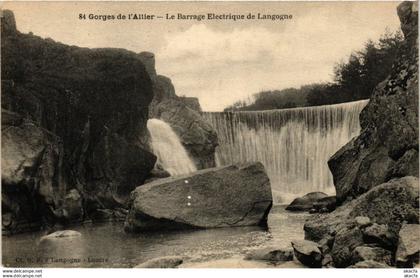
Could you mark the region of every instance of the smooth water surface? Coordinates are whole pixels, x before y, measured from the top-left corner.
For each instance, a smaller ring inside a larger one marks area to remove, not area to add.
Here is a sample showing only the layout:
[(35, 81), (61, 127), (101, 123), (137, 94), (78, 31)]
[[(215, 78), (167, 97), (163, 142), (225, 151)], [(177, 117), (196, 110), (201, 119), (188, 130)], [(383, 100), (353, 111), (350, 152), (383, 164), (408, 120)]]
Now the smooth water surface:
[(290, 247), (290, 240), (303, 239), (303, 225), (308, 213), (292, 213), (284, 211), (284, 206), (275, 206), (269, 216), (268, 229), (257, 227), (242, 227), (184, 231), (141, 234), (128, 234), (123, 231), (123, 223), (91, 224), (77, 227), (73, 229), (82, 233), (81, 237), (57, 239), (39, 242), (43, 232), (21, 234), (8, 237), (4, 236), (2, 241), (3, 257), (3, 265), (11, 267), (22, 266), (35, 267), (132, 267), (142, 262), (156, 257), (180, 255), (186, 257), (185, 263), (196, 263), (224, 259), (244, 254), (251, 249), (262, 246), (271, 245), (282, 247)]

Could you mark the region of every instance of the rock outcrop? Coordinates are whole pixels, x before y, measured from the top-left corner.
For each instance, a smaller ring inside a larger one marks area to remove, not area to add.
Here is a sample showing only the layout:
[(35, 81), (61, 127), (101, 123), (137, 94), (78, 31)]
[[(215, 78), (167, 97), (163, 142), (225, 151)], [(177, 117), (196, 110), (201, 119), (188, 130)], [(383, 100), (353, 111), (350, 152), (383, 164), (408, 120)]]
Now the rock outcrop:
[[(335, 267), (347, 267), (354, 263), (354, 252), (357, 247), (367, 244), (374, 244), (395, 253), (396, 247), (395, 233), (396, 235), (400, 229), (403, 222), (417, 224), (419, 221), (418, 198), (419, 194), (419, 179), (415, 177), (405, 177), (398, 179), (394, 179), (386, 183), (377, 186), (356, 199), (341, 206), (331, 213), (317, 215), (309, 219), (304, 226), (305, 234), (305, 238), (314, 241), (322, 241), (333, 236), (333, 244), (331, 250), (331, 254)], [(359, 216), (370, 219), (361, 219)]]
[(206, 228), (258, 225), (266, 225), (267, 217), (272, 205), (272, 197), (270, 183), (262, 163), (251, 163), (242, 165), (234, 165), (201, 170), (189, 175), (161, 179), (141, 186), (132, 192), (132, 205), (125, 223), (126, 232), (134, 232), (167, 229)]
[(334, 178), (338, 202), (341, 203), (357, 197), (378, 185), (398, 177), (419, 175), (419, 143), (418, 136), (419, 132), (418, 105), (418, 13), (418, 2), (404, 2), (398, 6), (398, 13), (401, 23), (401, 28), (405, 37), (405, 45), (401, 52), (400, 58), (395, 61), (390, 76), (376, 87), (367, 106), (363, 110), (360, 116), (361, 134), (342, 148), (330, 159), (328, 163)]
[(328, 195), (322, 192), (311, 192), (301, 197), (295, 198), (286, 208), (286, 210), (295, 211), (308, 211), (313, 208), (314, 203), (328, 196)]
[(358, 226), (357, 224), (356, 217), (361, 216), (369, 217), (371, 223), (384, 224), (396, 230), (399, 230), (403, 221), (410, 223), (418, 223), (419, 219), (418, 203), (419, 189), (418, 190), (419, 179), (415, 177), (403, 177), (405, 178), (395, 179), (375, 187), (371, 190), (358, 198), (338, 208), (333, 212), (329, 214), (323, 214), (312, 217), (306, 222), (304, 227), (305, 233), (305, 238), (316, 241), (320, 240), (329, 234), (335, 234), (341, 229), (348, 226), (354, 227)]
[(181, 142), (193, 160), (197, 168), (200, 169), (215, 167), (215, 149), (218, 144), (217, 135), (213, 129), (201, 116), (201, 108), (197, 98), (181, 97), (176, 95), (174, 87), (170, 78), (160, 75), (156, 75), (155, 63), (153, 54), (148, 52), (144, 52), (140, 54), (140, 59), (147, 65), (146, 68), (153, 81), (153, 85), (154, 97), (149, 107), (149, 117), (161, 119), (169, 124), (181, 140)]
[(178, 98), (189, 108), (193, 110), (198, 112), (202, 112), (202, 110), (201, 106), (199, 102), (199, 99), (195, 97), (188, 97), (182, 96)]
[(199, 113), (187, 107), (182, 101), (171, 99), (165, 99), (157, 104), (154, 108), (154, 113), (153, 117), (161, 119), (170, 124), (172, 128), (179, 137), (183, 145), (195, 163), (198, 170), (215, 166), (215, 149), (217, 145), (217, 135), (210, 125), (204, 121)]
[(65, 223), (90, 218), (97, 209), (125, 207), (130, 192), (147, 178), (155, 163), (156, 157), (148, 151), (147, 132), (148, 107), (153, 97), (153, 84), (138, 54), (121, 49), (89, 49), (66, 45), (30, 34), (22, 34), (17, 30), (13, 12), (3, 10), (1, 50), (2, 62), (2, 201), (3, 229), (7, 232), (16, 232), (35, 223), (51, 226), (58, 222)]
[[(376, 87), (369, 103), (360, 114), (361, 134), (352, 140), (335, 154), (328, 162), (334, 179), (339, 207), (333, 212), (327, 215), (317, 215), (308, 220), (304, 227), (306, 239), (322, 242), (328, 241), (333, 238), (329, 253), (331, 255), (334, 267), (384, 267), (388, 265), (412, 267), (418, 260), (418, 231), (406, 232), (409, 227), (418, 227), (419, 219), (419, 195), (418, 112), (418, 7), (416, 2), (403, 2), (398, 7), (398, 13), (405, 38), (405, 45), (394, 64), (391, 75)], [(411, 251), (403, 255), (406, 243)], [(417, 239), (410, 235), (416, 234)], [(408, 253), (413, 254), (413, 260)]]
[(301, 240), (299, 241), (294, 241), (292, 242), (292, 246), (294, 250), (295, 257), (303, 264), (309, 267), (314, 268), (319, 268), (322, 266), (322, 262), (323, 256), (320, 249), (318, 244), (314, 242), (306, 240)]

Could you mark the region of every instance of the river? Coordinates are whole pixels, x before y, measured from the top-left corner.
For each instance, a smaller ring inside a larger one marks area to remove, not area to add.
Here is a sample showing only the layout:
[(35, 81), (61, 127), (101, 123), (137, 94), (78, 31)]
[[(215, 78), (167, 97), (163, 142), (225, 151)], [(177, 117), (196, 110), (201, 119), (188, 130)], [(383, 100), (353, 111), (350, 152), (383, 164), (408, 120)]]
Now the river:
[(123, 231), (123, 223), (86, 224), (71, 228), (83, 234), (78, 238), (65, 238), (40, 242), (42, 232), (19, 234), (2, 238), (3, 264), (9, 267), (102, 267), (125, 268), (132, 267), (149, 259), (165, 256), (185, 256), (184, 264), (189, 266), (200, 265), (208, 266), (212, 262), (232, 258), (242, 257), (247, 251), (264, 246), (290, 247), (290, 240), (303, 239), (304, 235), (303, 226), (305, 220), (309, 214), (287, 212), (284, 206), (274, 206), (268, 218), (268, 228), (256, 227), (257, 226), (198, 230), (188, 230), (172, 232), (160, 232), (136, 234), (128, 234)]

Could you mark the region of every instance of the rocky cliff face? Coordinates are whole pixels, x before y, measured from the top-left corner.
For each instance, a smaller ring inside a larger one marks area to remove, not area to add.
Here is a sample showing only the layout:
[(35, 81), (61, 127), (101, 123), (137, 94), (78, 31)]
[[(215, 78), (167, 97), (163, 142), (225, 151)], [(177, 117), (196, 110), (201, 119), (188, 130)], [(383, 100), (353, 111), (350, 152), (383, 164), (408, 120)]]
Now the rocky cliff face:
[(147, 150), (147, 131), (148, 107), (153, 98), (153, 84), (139, 55), (122, 49), (89, 49), (70, 46), (17, 31), (12, 11), (3, 11), (1, 35), (2, 81), (2, 201), (3, 229), (12, 233), (26, 226), (42, 222), (48, 226), (91, 218), (98, 209), (125, 207), (129, 193), (147, 178), (157, 158)]
[(169, 78), (161, 75), (156, 75), (154, 55), (148, 52), (144, 52), (139, 55), (145, 64), (153, 83), (154, 97), (149, 107), (149, 118), (157, 118), (169, 123), (176, 133), (180, 138), (182, 143), (195, 163), (198, 170), (215, 166), (215, 149), (218, 144), (217, 135), (210, 125), (201, 117), (201, 108), (197, 99), (191, 98), (180, 97), (176, 95), (174, 86)]
[[(405, 37), (405, 47), (401, 51), (401, 57), (395, 61), (391, 75), (377, 86), (368, 104), (360, 116), (362, 130), (360, 136), (355, 138), (335, 154), (328, 162), (334, 178), (337, 194), (337, 200), (343, 203), (340, 207), (330, 214), (319, 214), (307, 220), (304, 227), (306, 239), (317, 241), (323, 250), (323, 255), (330, 258), (330, 262), (323, 266), (346, 267), (362, 267), (361, 262), (374, 267), (372, 263), (401, 267), (412, 267), (419, 262), (419, 247), (414, 243), (418, 241), (419, 225), (419, 198), (418, 109), (418, 38), (417, 29), (418, 23), (416, 2), (404, 2), (398, 6), (398, 12)], [(405, 247), (406, 242), (410, 242), (410, 248)], [(397, 252), (410, 249), (410, 251)]]
[(342, 202), (352, 199), (380, 184), (398, 177), (419, 175), (418, 131), (418, 96), (418, 10), (416, 2), (404, 2), (398, 8), (398, 13), (401, 23), (401, 28), (405, 37), (405, 47), (401, 51), (401, 56), (394, 64), (391, 75), (376, 87), (368, 104), (360, 115), (361, 134), (346, 145), (333, 156), (328, 163), (332, 173), (337, 194), (337, 201)]

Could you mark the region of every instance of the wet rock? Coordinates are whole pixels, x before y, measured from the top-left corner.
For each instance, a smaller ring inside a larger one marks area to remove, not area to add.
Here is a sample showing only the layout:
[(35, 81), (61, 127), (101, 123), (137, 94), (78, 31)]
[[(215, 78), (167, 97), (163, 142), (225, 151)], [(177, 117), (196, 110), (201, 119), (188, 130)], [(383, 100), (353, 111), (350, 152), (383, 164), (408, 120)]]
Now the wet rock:
[(152, 259), (138, 265), (134, 267), (136, 268), (176, 268), (183, 263), (183, 257), (172, 256), (168, 256), (166, 257), (161, 257)]
[(379, 225), (375, 223), (370, 226), (364, 229), (363, 232), (363, 237), (365, 242), (368, 243), (375, 243), (383, 247), (391, 250), (394, 249), (397, 244), (398, 238), (398, 237), (395, 232), (390, 231), (387, 225)]
[(201, 170), (187, 175), (162, 179), (140, 186), (132, 192), (132, 205), (125, 223), (125, 231), (139, 231), (169, 229), (202, 228), (208, 228), (255, 225), (266, 225), (267, 217), (272, 205), (272, 196), (270, 183), (262, 163), (248, 163)]
[(353, 262), (356, 263), (360, 261), (375, 261), (389, 265), (392, 265), (391, 252), (382, 248), (378, 247), (361, 246), (354, 248), (353, 255)]
[(64, 239), (77, 238), (82, 236), (83, 235), (79, 232), (71, 230), (63, 230), (61, 231), (57, 231), (42, 237), (41, 236), (40, 242), (46, 241), (49, 240)]
[(390, 268), (390, 266), (384, 263), (379, 262), (371, 260), (366, 260), (368, 261), (362, 261), (358, 262), (355, 264), (349, 267), (350, 268), (371, 268), (369, 269), (376, 268)]
[(318, 268), (322, 267), (322, 262), (323, 256), (321, 252), (317, 243), (310, 241), (304, 240), (300, 240), (302, 241), (294, 241), (292, 242), (292, 246), (294, 250), (295, 257), (303, 264), (309, 267), (314, 268)]
[(300, 197), (299, 197), (293, 200), (286, 208), (286, 210), (295, 211), (308, 211), (313, 208), (314, 203), (328, 196), (327, 194), (320, 192), (312, 192)]
[(289, 261), (293, 261), (293, 249), (281, 249), (273, 247), (266, 247), (264, 248), (258, 249), (250, 251), (245, 257), (245, 260), (255, 260), (268, 261), (274, 263)]
[(398, 267), (413, 267), (414, 265), (419, 263), (420, 243), (419, 239), (420, 231), (420, 224), (404, 224), (401, 228), (399, 235), (398, 247), (396, 253), (396, 263)]

